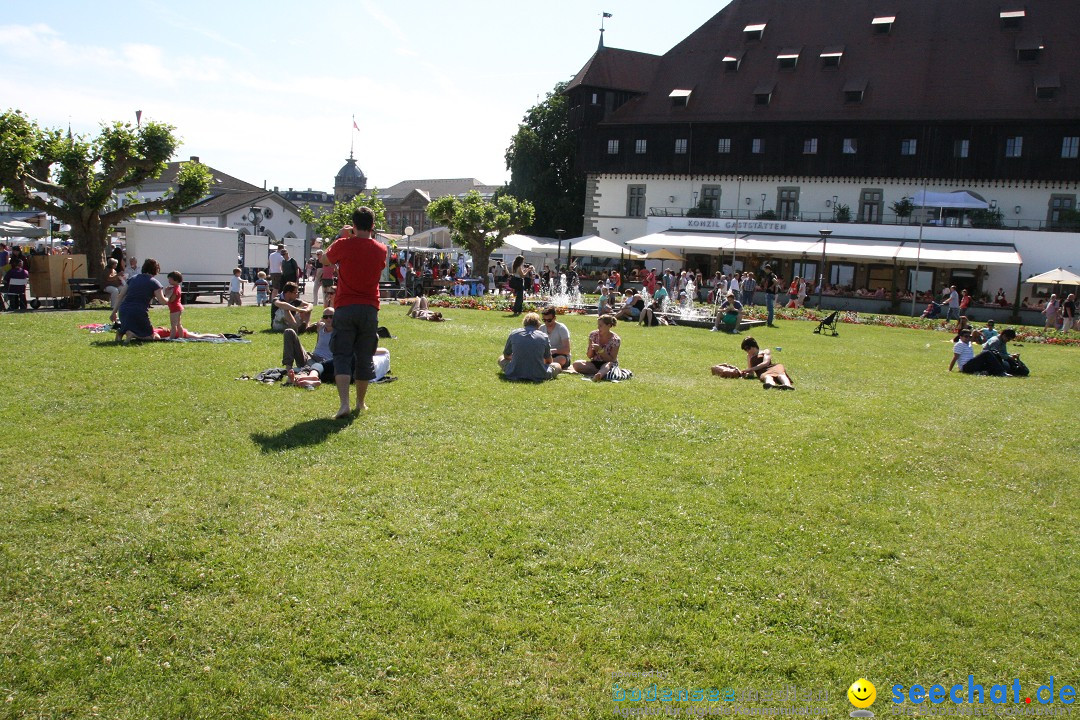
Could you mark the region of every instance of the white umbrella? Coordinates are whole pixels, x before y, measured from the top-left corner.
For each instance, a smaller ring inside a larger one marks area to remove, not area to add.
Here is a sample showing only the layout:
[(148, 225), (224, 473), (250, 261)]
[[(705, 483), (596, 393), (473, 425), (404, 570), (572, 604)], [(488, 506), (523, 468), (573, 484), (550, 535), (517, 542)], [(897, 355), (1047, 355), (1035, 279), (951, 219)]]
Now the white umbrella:
[(11, 220), (6, 222), (0, 223), (0, 236), (9, 237), (20, 237), (29, 238), (42, 237), (47, 234), (47, 230), (19, 220)]
[(1057, 268), (1029, 278), (1023, 282), (1030, 284), (1053, 284), (1080, 285), (1080, 276), (1068, 270), (1061, 268)]
[(578, 257), (585, 256), (607, 258), (643, 259), (645, 255), (630, 248), (602, 238), (596, 235), (574, 238), (567, 241), (573, 255)]

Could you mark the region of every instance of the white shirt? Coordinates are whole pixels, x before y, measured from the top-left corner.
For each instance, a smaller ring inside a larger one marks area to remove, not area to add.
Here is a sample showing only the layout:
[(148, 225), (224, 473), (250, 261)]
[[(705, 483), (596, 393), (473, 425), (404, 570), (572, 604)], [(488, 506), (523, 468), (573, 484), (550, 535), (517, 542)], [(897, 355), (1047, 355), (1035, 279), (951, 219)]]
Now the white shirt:
[(233, 275), (230, 281), (230, 293), (239, 293), (241, 290), (241, 276)]
[(283, 257), (279, 251), (276, 250), (269, 255), (269, 272), (272, 274), (280, 274), (282, 270)]

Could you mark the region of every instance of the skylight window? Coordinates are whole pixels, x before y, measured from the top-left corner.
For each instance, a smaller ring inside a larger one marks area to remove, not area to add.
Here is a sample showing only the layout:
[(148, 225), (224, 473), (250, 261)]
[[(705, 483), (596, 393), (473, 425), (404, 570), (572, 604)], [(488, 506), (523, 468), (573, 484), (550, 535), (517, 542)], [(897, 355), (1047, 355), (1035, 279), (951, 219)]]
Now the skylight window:
[(744, 56), (744, 53), (739, 52), (737, 53), (730, 53), (725, 55), (722, 61), (726, 72), (737, 72), (740, 66)]
[(1040, 40), (1024, 39), (1018, 39), (1015, 45), (1017, 63), (1038, 63), (1041, 51), (1045, 49), (1045, 45)]
[(875, 34), (886, 35), (890, 33), (892, 26), (896, 19), (896, 16), (879, 16), (872, 19), (872, 27)]
[(1059, 73), (1047, 73), (1035, 78), (1036, 100), (1054, 100), (1061, 85)]
[(758, 84), (754, 90), (755, 104), (765, 106), (769, 105), (775, 88), (775, 82), (771, 81), (767, 81)]
[(744, 27), (744, 38), (749, 41), (754, 40), (760, 40), (766, 27), (766, 23), (759, 24), (751, 24)]

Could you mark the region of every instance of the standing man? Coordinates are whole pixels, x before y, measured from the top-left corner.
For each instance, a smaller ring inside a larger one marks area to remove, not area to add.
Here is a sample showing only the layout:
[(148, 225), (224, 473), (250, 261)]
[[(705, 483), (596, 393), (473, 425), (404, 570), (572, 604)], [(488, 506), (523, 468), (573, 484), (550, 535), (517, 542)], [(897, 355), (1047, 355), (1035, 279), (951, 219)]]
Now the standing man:
[(1063, 319), (1062, 332), (1067, 332), (1075, 327), (1075, 315), (1076, 309), (1075, 302), (1076, 298), (1075, 293), (1070, 293), (1062, 304), (1061, 309)]
[(282, 288), (282, 266), (283, 256), (276, 245), (274, 251), (270, 254), (268, 259), (271, 282), (271, 287), (274, 293), (280, 292)]
[(946, 323), (955, 316), (958, 321), (960, 317), (960, 299), (954, 284), (943, 291), (943, 300), (947, 295), (947, 308), (945, 320)]
[(335, 313), (334, 331), (330, 346), (334, 356), (335, 382), (339, 393), (340, 407), (334, 419), (342, 419), (350, 415), (349, 386), (351, 377), (355, 375), (357, 412), (367, 409), (365, 399), (369, 382), (375, 378), (374, 356), (378, 340), (379, 281), (387, 258), (387, 247), (375, 240), (375, 215), (369, 207), (362, 207), (354, 211), (352, 218), (353, 225), (344, 227), (339, 237), (330, 245), (325, 254), (327, 262), (338, 266), (338, 285), (334, 301)]
[(280, 265), (280, 277), (283, 288), (286, 283), (292, 282), (299, 286), (300, 282), (300, 268), (296, 260), (290, 256), (288, 248), (283, 248), (279, 251), (282, 258)]
[(314, 264), (313, 281), (314, 285), (313, 292), (313, 304), (317, 305), (321, 283), (324, 274), (323, 257), (323, 249), (316, 250)]
[(780, 281), (778, 275), (773, 272), (770, 265), (766, 264), (763, 269), (764, 271), (764, 277), (763, 284), (766, 295), (767, 315), (767, 327), (776, 327), (773, 321), (774, 320), (775, 300), (780, 288)]

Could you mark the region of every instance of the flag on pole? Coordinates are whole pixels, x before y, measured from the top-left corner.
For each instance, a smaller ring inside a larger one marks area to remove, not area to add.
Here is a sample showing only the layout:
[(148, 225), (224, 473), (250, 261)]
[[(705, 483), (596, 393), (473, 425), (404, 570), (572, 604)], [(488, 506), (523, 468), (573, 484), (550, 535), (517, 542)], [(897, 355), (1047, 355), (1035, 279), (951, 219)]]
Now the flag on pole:
[(609, 18), (613, 17), (611, 13), (605, 12), (603, 12), (603, 18)]
[(354, 117), (352, 123), (354, 129), (359, 132), (359, 128), (356, 122)]

